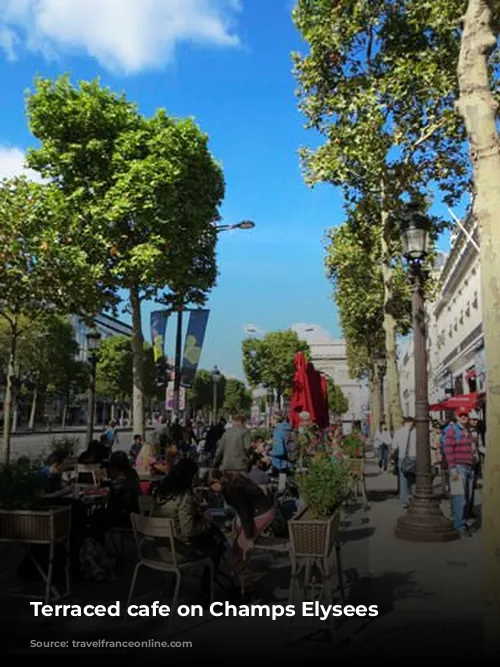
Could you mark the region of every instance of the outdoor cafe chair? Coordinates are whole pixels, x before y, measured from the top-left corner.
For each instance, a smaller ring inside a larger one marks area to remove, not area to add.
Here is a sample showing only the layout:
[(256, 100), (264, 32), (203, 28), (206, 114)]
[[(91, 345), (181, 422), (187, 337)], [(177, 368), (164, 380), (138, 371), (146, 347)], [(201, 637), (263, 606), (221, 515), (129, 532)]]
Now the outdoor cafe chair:
[(131, 518), (138, 556), (139, 560), (135, 568), (129, 591), (127, 607), (131, 604), (139, 570), (144, 567), (160, 572), (175, 575), (175, 586), (166, 635), (170, 633), (174, 616), (178, 605), (179, 592), (183, 574), (195, 568), (201, 568), (208, 567), (210, 571), (210, 604), (213, 600), (214, 590), (214, 569), (212, 560), (207, 557), (194, 560), (188, 560), (183, 558), (177, 553), (174, 534), (174, 520), (164, 517), (147, 517), (132, 513)]
[[(117, 559), (123, 559), (125, 548), (125, 539), (134, 540), (134, 533), (132, 527), (114, 527), (109, 530), (108, 537), (112, 551)], [(146, 517), (150, 516), (153, 510), (155, 502), (153, 497), (149, 495), (143, 494), (138, 497), (139, 514)], [(119, 548), (117, 544), (117, 539), (119, 539)]]

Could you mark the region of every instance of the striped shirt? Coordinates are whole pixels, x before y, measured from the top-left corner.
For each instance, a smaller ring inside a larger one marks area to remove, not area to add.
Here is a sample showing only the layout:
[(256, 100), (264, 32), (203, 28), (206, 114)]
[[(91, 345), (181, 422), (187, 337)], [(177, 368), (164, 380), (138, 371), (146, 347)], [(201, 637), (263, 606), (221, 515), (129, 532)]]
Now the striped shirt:
[(446, 460), (450, 469), (456, 468), (459, 465), (472, 467), (473, 463), (473, 442), (472, 435), (469, 430), (461, 427), (452, 423), (448, 428), (445, 435), (445, 452)]

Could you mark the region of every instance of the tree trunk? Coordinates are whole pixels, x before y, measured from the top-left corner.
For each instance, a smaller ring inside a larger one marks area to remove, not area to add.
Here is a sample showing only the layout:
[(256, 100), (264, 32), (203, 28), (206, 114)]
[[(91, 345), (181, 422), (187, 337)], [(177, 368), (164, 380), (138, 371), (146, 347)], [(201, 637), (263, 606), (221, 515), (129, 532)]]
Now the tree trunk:
[(475, 194), (474, 211), (480, 226), (480, 245), (482, 306), (487, 376), (487, 423), (486, 427), (488, 442), (485, 467), (485, 479), (482, 521), (485, 564), (485, 587), (486, 597), (485, 630), (486, 652), (488, 657), (500, 657), (500, 518), (498, 508), (500, 504), (500, 226), (497, 219), (500, 208), (500, 145), (496, 122), (497, 116), (497, 105), (491, 92), (489, 56), (496, 44), (496, 37), (491, 29), (492, 14), (487, 0), (469, 0), (464, 21), (458, 71), (460, 98), (457, 106), (464, 120), (469, 138), (471, 157), (474, 173)]
[(380, 421), (382, 417), (381, 395), (380, 390), (380, 377), (378, 368), (374, 368), (373, 377), (370, 388), (371, 396), (371, 411), (370, 434), (373, 441), (374, 436), (380, 425)]
[(13, 398), (13, 407), (12, 428), (12, 433), (16, 433), (17, 431), (19, 419), (19, 406), (17, 396)]
[(133, 362), (133, 398), (132, 402), (133, 424), (135, 433), (141, 435), (144, 440), (145, 433), (144, 404), (144, 340), (142, 331), (141, 302), (139, 295), (139, 291), (136, 287), (131, 287), (130, 292), (130, 299), (132, 318), (133, 333), (132, 338)]
[(30, 431), (35, 431), (36, 418), (38, 403), (38, 386), (35, 385), (33, 393), (29, 420), (28, 429)]
[(6, 385), (5, 390), (3, 411), (4, 413), (3, 438), (3, 462), (8, 463), (10, 459), (11, 447), (12, 421), (12, 411), (14, 396), (14, 386), (16, 363), (17, 339), (17, 322), (15, 321), (11, 324), (10, 339), (10, 345)]
[(386, 388), (388, 411), (387, 417), (389, 429), (395, 431), (403, 425), (403, 413), (401, 404), (399, 372), (397, 355), (396, 334), (397, 324), (393, 312), (393, 303), (394, 299), (393, 288), (393, 271), (391, 267), (391, 257), (388, 244), (389, 226), (389, 214), (383, 210), (382, 217), (383, 232), (381, 236), (383, 262), (382, 263), (382, 272), (384, 284), (384, 319), (383, 324), (385, 335), (386, 361)]
[(65, 429), (66, 425), (67, 415), (68, 405), (68, 401), (65, 397), (63, 405), (61, 425), (62, 429)]

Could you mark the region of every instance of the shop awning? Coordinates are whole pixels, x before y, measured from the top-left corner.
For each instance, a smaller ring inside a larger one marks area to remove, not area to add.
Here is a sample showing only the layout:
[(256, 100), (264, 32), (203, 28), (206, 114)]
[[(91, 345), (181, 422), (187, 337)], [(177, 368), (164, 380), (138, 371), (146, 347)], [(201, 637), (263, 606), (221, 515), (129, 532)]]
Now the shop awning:
[(472, 392), (468, 394), (458, 395), (452, 396), (438, 403), (429, 406), (430, 412), (438, 411), (455, 410), (459, 408), (464, 408), (468, 410), (476, 410), (480, 405), (483, 395), (477, 392)]

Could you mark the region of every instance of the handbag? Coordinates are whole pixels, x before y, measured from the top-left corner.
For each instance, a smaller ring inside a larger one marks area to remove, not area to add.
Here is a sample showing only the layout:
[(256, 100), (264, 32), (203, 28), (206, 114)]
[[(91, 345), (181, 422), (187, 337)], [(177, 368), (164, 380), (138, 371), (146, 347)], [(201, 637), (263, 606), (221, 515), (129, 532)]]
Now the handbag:
[(405, 454), (400, 464), (400, 469), (402, 474), (406, 477), (416, 474), (416, 457), (409, 457), (408, 455), (410, 444), (410, 439), (412, 434), (413, 428), (410, 428), (408, 435), (408, 440), (406, 446)]

